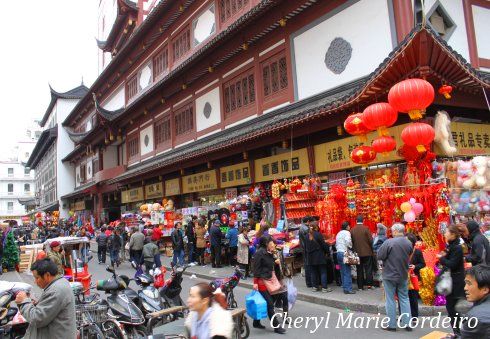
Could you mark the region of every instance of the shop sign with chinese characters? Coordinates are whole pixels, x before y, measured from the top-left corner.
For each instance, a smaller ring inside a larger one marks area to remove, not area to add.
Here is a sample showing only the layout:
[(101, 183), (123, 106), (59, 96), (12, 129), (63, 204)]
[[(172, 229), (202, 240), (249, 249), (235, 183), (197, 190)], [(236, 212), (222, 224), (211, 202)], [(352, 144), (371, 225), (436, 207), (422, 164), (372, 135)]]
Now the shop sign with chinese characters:
[(138, 188), (131, 189), (124, 191), (122, 191), (121, 196), (122, 203), (127, 203), (136, 202), (144, 200), (143, 186)]
[[(481, 155), (485, 155), (490, 153), (490, 124), (477, 124), (453, 122), (450, 124), (452, 138), (457, 149), (457, 155), (464, 155), (468, 156)], [(437, 145), (434, 150), (437, 155), (444, 155), (444, 154)]]
[(160, 182), (157, 183), (149, 185), (146, 185), (145, 188), (146, 199), (150, 199), (161, 198), (163, 197), (163, 190), (162, 183)]
[(282, 154), (260, 159), (255, 160), (254, 164), (255, 168), (255, 182), (271, 181), (275, 179), (289, 178), (297, 176), (307, 175), (310, 173), (309, 168), (308, 153), (306, 147), (292, 152), (287, 152)]
[(86, 209), (85, 202), (85, 200), (80, 200), (82, 201), (78, 201), (74, 203), (74, 208), (72, 208), (76, 211), (81, 211)]
[[(316, 171), (319, 173), (337, 171), (358, 166), (350, 158), (350, 153), (357, 147), (364, 144), (356, 137), (349, 137), (339, 140), (325, 143), (314, 146), (315, 162)], [(396, 154), (396, 150), (385, 156), (378, 154), (375, 160), (369, 164), (387, 163), (401, 160), (403, 159)], [(401, 131), (409, 124), (404, 124), (387, 129), (389, 133), (396, 140), (397, 150), (403, 143), (401, 136)], [(373, 139), (378, 136), (378, 132), (371, 132), (367, 137), (366, 145), (371, 145)]]
[(166, 180), (165, 183), (165, 196), (172, 196), (179, 195), (180, 193), (180, 183), (179, 178), (175, 178), (175, 179)]
[(182, 177), (183, 194), (184, 193), (200, 192), (217, 189), (217, 184), (216, 171), (214, 170), (209, 171)]
[(239, 164), (231, 166), (228, 166), (220, 168), (220, 188), (235, 187), (245, 185), (247, 185), (251, 183), (249, 162), (244, 162)]

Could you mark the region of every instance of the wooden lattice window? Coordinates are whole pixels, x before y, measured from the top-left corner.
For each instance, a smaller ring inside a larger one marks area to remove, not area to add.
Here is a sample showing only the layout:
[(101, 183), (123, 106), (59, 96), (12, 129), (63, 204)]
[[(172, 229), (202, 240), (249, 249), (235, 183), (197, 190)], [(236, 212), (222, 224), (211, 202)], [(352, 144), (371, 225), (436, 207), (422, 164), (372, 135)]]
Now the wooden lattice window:
[(84, 183), (86, 180), (86, 164), (82, 164), (80, 167), (80, 183)]
[(138, 92), (138, 81), (136, 76), (135, 76), (129, 80), (128, 81), (126, 86), (127, 90), (127, 99), (129, 100), (136, 96), (136, 95)]
[(163, 50), (157, 55), (154, 57), (153, 62), (153, 78), (155, 79), (162, 74), (168, 69), (168, 50), (166, 46), (165, 46)]
[(285, 53), (281, 52), (262, 63), (262, 72), (263, 90), (264, 98), (268, 98), (288, 88), (287, 63)]
[(97, 158), (96, 158), (92, 160), (92, 168), (93, 174), (94, 174), (100, 171), (99, 163), (99, 159)]
[(240, 13), (244, 10), (249, 3), (249, 0), (220, 0), (219, 5), (220, 3), (220, 21), (222, 24), (227, 22), (233, 18), (234, 18)]
[(175, 132), (177, 136), (187, 133), (193, 130), (194, 125), (193, 120), (193, 108), (192, 104), (186, 106), (175, 112), (175, 117), (174, 115), (175, 123)]
[(190, 29), (191, 28), (187, 27), (174, 39), (172, 44), (173, 50), (173, 60), (175, 61), (183, 57), (190, 49)]
[(168, 116), (161, 120), (155, 123), (155, 143), (157, 147), (171, 140), (171, 134), (170, 117)]
[(131, 139), (127, 141), (128, 154), (128, 158), (130, 159), (136, 157), (139, 153), (139, 139), (140, 138), (136, 137)]
[(224, 98), (225, 118), (229, 117), (250, 107), (255, 101), (255, 82), (253, 70), (252, 68), (224, 84)]

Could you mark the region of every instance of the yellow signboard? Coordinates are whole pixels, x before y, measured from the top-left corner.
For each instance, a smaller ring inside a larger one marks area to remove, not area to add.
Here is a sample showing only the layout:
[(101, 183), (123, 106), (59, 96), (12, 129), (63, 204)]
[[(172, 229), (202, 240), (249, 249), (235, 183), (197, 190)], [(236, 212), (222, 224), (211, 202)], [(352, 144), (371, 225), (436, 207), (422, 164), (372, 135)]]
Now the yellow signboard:
[[(358, 166), (360, 166), (351, 161), (350, 156), (351, 151), (362, 144), (357, 137), (350, 137), (314, 146), (315, 161), (315, 165), (317, 173), (326, 172), (337, 171)], [(401, 139), (401, 132), (408, 124), (404, 124), (387, 129), (390, 135), (396, 140), (397, 148), (401, 146), (403, 143)], [(395, 151), (389, 153), (386, 157), (380, 154), (378, 154), (375, 160), (371, 164), (390, 162), (402, 160), (396, 153)], [(370, 145), (374, 138), (378, 137), (378, 133), (371, 132), (368, 136), (366, 145)]]
[(247, 185), (251, 183), (250, 173), (249, 162), (245, 162), (232, 166), (228, 166), (220, 168), (220, 188), (235, 187), (245, 185)]
[(80, 200), (82, 201), (78, 201), (74, 203), (74, 208), (72, 208), (76, 211), (81, 211), (86, 209), (85, 204), (85, 200)]
[(204, 191), (213, 190), (218, 188), (217, 184), (216, 173), (215, 169), (209, 171), (200, 173), (186, 176), (182, 177), (182, 181), (183, 193), (201, 192)]
[(179, 178), (175, 178), (175, 179), (166, 180), (165, 183), (165, 196), (172, 196), (179, 195), (180, 193), (180, 180)]
[(131, 189), (124, 191), (123, 190), (121, 194), (122, 196), (122, 203), (127, 203), (136, 202), (144, 200), (143, 186), (138, 188)]
[(162, 183), (160, 182), (154, 184), (148, 185), (145, 186), (145, 191), (146, 199), (162, 198), (163, 196), (163, 190)]
[[(490, 154), (490, 124), (477, 124), (453, 122), (450, 127), (452, 136), (454, 143), (458, 150), (456, 155), (465, 155), (469, 156)], [(437, 144), (434, 151), (438, 155), (445, 155)]]
[(292, 152), (287, 152), (282, 154), (260, 159), (255, 160), (255, 182), (271, 181), (275, 179), (298, 176), (307, 175), (310, 173), (309, 168), (308, 153), (306, 147)]

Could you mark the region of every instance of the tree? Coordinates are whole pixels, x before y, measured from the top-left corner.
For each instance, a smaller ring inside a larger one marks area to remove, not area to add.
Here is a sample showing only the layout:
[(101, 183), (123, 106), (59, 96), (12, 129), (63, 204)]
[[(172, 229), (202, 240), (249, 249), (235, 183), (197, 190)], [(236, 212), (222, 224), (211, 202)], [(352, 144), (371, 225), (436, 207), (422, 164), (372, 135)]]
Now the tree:
[(6, 267), (8, 269), (13, 269), (19, 262), (19, 251), (15, 242), (14, 236), (12, 231), (10, 231), (7, 235), (3, 252), (2, 261), (2, 266)]

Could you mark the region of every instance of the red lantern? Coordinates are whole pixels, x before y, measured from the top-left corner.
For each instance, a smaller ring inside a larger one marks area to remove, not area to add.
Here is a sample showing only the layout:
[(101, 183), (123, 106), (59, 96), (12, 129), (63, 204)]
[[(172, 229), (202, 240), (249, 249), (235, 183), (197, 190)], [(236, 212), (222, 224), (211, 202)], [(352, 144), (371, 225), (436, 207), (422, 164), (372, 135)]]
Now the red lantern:
[(382, 153), (384, 155), (382, 156), (387, 156), (389, 152), (395, 150), (396, 146), (396, 141), (390, 136), (380, 136), (373, 140), (372, 144), (372, 148), (378, 153)]
[(425, 80), (417, 78), (412, 79), (408, 79), (395, 84), (390, 90), (388, 96), (388, 101), (393, 108), (400, 112), (408, 113), (411, 120), (418, 120), (422, 118), (422, 114), (425, 113), (425, 109), (434, 101), (434, 89), (432, 85)]
[(361, 142), (365, 142), (367, 140), (366, 135), (370, 130), (370, 129), (366, 127), (363, 121), (363, 114), (361, 113), (353, 113), (347, 117), (344, 123), (344, 128), (346, 132), (352, 135), (358, 136), (358, 137)]
[(370, 146), (360, 146), (358, 147), (357, 147), (352, 151), (350, 155), (351, 159), (354, 163), (364, 165), (369, 163), (376, 159), (376, 153), (372, 147)]
[(434, 140), (435, 134), (433, 127), (428, 124), (416, 122), (417, 123), (412, 123), (405, 127), (402, 132), (401, 137), (405, 144), (416, 147), (419, 152), (423, 152), (427, 150), (425, 145), (428, 145)]
[(363, 113), (363, 121), (366, 127), (372, 130), (376, 130), (377, 129), (380, 136), (388, 135), (387, 127), (392, 126), (396, 121), (398, 117), (397, 111), (392, 108), (388, 103), (381, 102), (370, 105), (366, 108)]
[(450, 93), (451, 93), (453, 89), (452, 86), (448, 85), (444, 85), (439, 88), (438, 93), (444, 95), (444, 96), (446, 99), (450, 99), (451, 97)]

